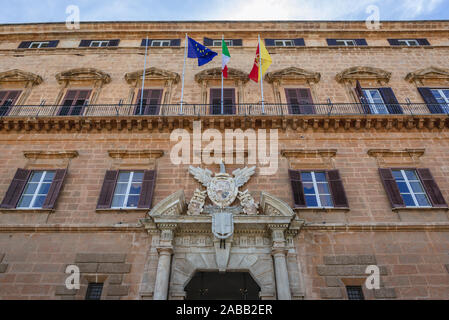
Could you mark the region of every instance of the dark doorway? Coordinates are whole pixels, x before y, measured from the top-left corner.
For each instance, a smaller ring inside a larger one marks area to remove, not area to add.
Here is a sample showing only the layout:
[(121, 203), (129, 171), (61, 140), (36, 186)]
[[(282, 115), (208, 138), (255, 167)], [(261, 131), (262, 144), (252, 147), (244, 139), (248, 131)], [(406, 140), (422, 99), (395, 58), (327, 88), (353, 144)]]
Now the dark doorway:
[(248, 272), (230, 272), (226, 273), (210, 272), (197, 272), (195, 275), (185, 288), (187, 295), (186, 299), (189, 300), (260, 300), (259, 296), (260, 288)]

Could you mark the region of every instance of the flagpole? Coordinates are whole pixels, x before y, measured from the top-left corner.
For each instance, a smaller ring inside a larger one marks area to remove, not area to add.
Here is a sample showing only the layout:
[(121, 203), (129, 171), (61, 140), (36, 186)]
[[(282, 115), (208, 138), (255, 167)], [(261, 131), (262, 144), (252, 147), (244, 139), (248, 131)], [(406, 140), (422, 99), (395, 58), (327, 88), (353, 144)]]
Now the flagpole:
[(260, 82), (261, 88), (262, 106), (262, 114), (264, 114), (264, 98), (263, 85), (263, 81), (262, 62), (262, 51), (261, 44), (260, 35), (258, 35), (259, 51), (259, 66)]
[[(223, 74), (223, 67), (222, 65), (221, 80), (221, 114), (225, 113), (224, 112), (224, 86), (223, 81), (224, 83)], [(223, 60), (223, 47), (224, 35), (222, 35), (222, 62)]]
[(145, 56), (143, 73), (142, 86), (141, 92), (140, 103), (139, 115), (142, 115), (143, 102), (144, 90), (145, 81), (146, 73), (147, 55), (148, 51), (148, 34), (147, 34), (145, 46)]
[(184, 62), (182, 77), (182, 85), (181, 100), (180, 111), (180, 115), (184, 114), (183, 113), (183, 105), (184, 87), (184, 82), (185, 74), (186, 62), (188, 43), (188, 36), (186, 32), (185, 45)]

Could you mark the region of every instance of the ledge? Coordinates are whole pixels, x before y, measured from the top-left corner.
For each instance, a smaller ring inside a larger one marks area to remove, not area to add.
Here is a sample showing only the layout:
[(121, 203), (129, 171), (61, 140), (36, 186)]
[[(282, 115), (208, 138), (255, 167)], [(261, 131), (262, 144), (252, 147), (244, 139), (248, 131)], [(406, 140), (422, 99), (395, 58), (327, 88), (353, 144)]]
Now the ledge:
[(6, 209), (2, 208), (1, 210), (0, 208), (0, 214), (8, 214), (12, 213), (23, 214), (35, 213), (40, 214), (50, 214), (54, 212), (56, 210), (52, 209)]
[(308, 157), (314, 156), (325, 157), (335, 157), (337, 153), (337, 149), (286, 149), (282, 149), (281, 151), (281, 155), (287, 158)]
[(23, 151), (25, 158), (32, 159), (70, 159), (74, 158), (78, 156), (78, 151)]
[(419, 224), (405, 223), (400, 222), (394, 223), (371, 223), (349, 224), (335, 224), (331, 223), (327, 224), (306, 223), (303, 227), (304, 230), (315, 230), (338, 231), (342, 232), (353, 231), (359, 232), (374, 231), (384, 232), (387, 231), (449, 231), (449, 223), (423, 223)]
[(392, 208), (392, 211), (406, 211), (410, 212), (415, 211), (419, 212), (420, 211), (448, 211), (449, 209), (449, 207), (409, 207), (400, 207), (396, 208)]
[(402, 150), (382, 149), (371, 149), (367, 152), (369, 156), (374, 157), (384, 156), (393, 157), (420, 157), (424, 155), (425, 151), (425, 149), (406, 149)]
[(115, 213), (115, 214), (126, 213), (132, 213), (149, 212), (150, 210), (151, 209), (141, 208), (123, 209), (115, 209), (110, 208), (106, 209), (96, 209), (95, 211), (100, 214)]
[(164, 155), (164, 151), (162, 150), (108, 150), (108, 153), (111, 158), (119, 159), (130, 158), (146, 158), (155, 159), (160, 158)]
[(343, 208), (308, 208), (296, 207), (292, 209), (296, 212), (299, 211), (318, 212), (337, 212), (341, 211), (348, 212), (350, 211), (350, 208), (347, 207)]

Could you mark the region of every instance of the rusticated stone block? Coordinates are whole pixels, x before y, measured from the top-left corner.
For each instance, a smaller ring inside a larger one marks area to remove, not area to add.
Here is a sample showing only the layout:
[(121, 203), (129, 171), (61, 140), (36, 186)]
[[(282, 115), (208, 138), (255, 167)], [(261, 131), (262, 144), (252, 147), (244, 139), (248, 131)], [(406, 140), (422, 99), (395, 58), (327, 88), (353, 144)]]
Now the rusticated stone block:
[(131, 264), (119, 263), (100, 263), (97, 270), (98, 273), (129, 273), (131, 269)]
[(394, 288), (381, 288), (377, 290), (374, 290), (374, 294), (375, 298), (382, 299), (391, 299), (396, 298), (396, 293)]
[(128, 295), (129, 290), (129, 286), (111, 285), (110, 285), (107, 290), (107, 295), (110, 296), (124, 296)]
[(117, 254), (91, 253), (78, 253), (76, 256), (75, 262), (78, 263), (121, 263), (125, 262), (126, 258), (126, 254), (121, 254), (115, 253)]
[(78, 290), (71, 290), (67, 289), (65, 285), (60, 285), (62, 286), (57, 286), (55, 291), (55, 295), (67, 296), (76, 295), (77, 291)]
[(79, 268), (81, 273), (93, 273), (97, 272), (98, 266), (98, 264), (96, 263), (78, 263), (77, 265)]
[(327, 265), (369, 265), (376, 264), (376, 260), (374, 255), (340, 255), (336, 256), (324, 256), (324, 263)]
[(342, 284), (341, 280), (337, 277), (326, 277), (326, 285), (329, 287), (340, 287)]
[(321, 298), (326, 299), (340, 299), (343, 297), (342, 293), (341, 288), (324, 288), (320, 289)]
[(7, 269), (8, 265), (6, 264), (0, 264), (0, 273), (5, 273)]
[(113, 274), (115, 275), (111, 275), (108, 279), (109, 284), (121, 284), (123, 280), (123, 276), (119, 274)]

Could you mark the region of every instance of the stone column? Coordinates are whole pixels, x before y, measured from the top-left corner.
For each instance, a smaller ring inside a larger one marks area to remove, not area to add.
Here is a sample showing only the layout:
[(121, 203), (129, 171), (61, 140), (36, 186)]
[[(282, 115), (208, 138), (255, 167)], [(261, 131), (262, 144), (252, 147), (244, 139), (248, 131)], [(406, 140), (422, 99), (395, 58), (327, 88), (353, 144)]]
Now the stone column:
[(274, 260), (275, 275), (276, 281), (277, 296), (278, 300), (291, 300), (291, 295), (289, 278), (286, 259), (286, 243), (284, 233), (288, 226), (289, 225), (270, 225), (271, 232), (272, 236), (273, 245), (272, 249), (272, 253)]
[(178, 227), (174, 224), (164, 224), (162, 225), (158, 225), (159, 229), (161, 229), (161, 234), (159, 246), (157, 248), (158, 254), (159, 252), (159, 257), (155, 283), (153, 299), (156, 300), (168, 300), (168, 295), (169, 281), (171, 269), (171, 257), (173, 253), (173, 246), (172, 242), (174, 237), (174, 230)]

